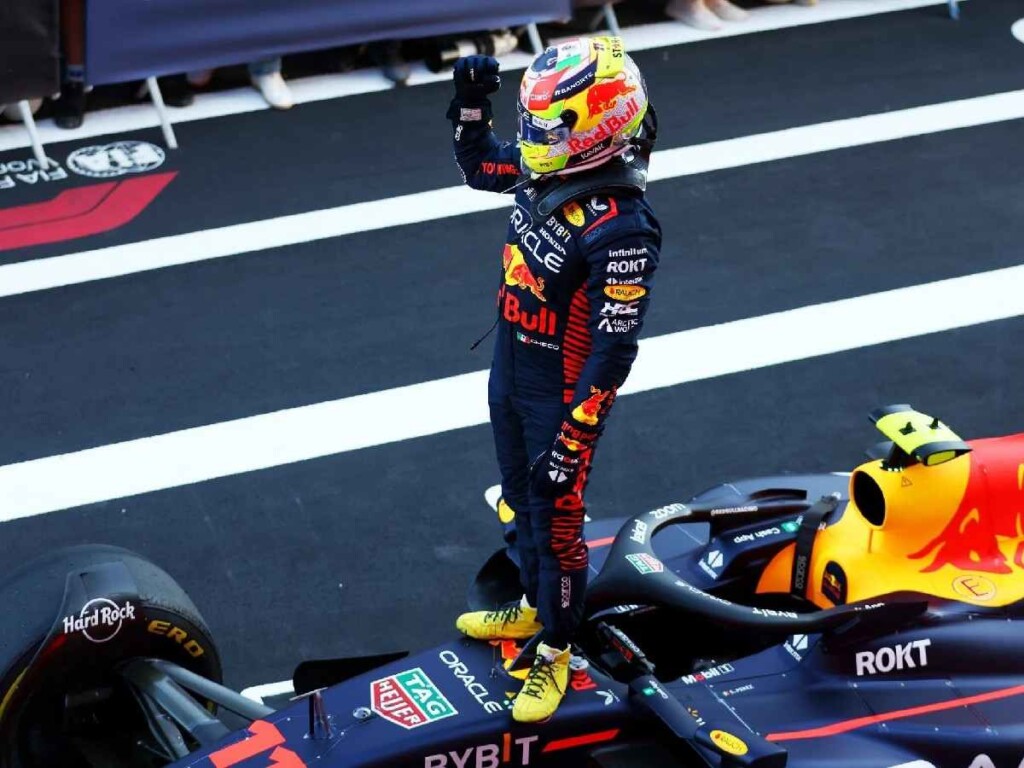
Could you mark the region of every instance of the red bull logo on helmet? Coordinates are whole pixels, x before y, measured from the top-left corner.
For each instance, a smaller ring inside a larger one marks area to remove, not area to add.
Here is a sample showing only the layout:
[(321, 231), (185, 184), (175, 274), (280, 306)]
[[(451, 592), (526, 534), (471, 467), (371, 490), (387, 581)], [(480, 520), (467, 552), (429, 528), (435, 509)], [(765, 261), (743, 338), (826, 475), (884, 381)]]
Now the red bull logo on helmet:
[(628, 95), (636, 91), (636, 87), (627, 85), (625, 73), (620, 73), (615, 79), (604, 83), (598, 83), (592, 86), (587, 93), (587, 99), (588, 117), (593, 117), (598, 114), (614, 108), (618, 97)]
[(600, 142), (611, 138), (633, 120), (640, 112), (640, 106), (636, 99), (629, 99), (623, 115), (613, 115), (603, 122), (590, 134), (580, 137), (571, 137), (568, 142), (570, 151), (575, 154), (583, 152)]

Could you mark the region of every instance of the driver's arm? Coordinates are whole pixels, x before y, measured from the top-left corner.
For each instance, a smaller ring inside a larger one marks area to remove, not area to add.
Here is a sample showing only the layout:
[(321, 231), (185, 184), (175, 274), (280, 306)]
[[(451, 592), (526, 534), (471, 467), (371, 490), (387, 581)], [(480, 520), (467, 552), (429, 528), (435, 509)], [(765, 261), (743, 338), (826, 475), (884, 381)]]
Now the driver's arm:
[[(609, 234), (585, 246), (589, 275), (586, 286), (588, 312), (587, 325), (591, 349), (584, 361), (568, 407), (573, 422), (578, 422), (581, 413), (588, 416), (587, 422), (599, 415), (601, 425), (618, 389), (626, 380), (638, 352), (638, 339), (650, 301), (653, 277), (658, 263), (661, 240), (660, 228), (643, 210), (634, 210), (627, 215), (638, 217), (634, 226), (620, 227), (609, 226)], [(585, 414), (589, 407), (599, 401), (599, 414)], [(601, 428), (596, 421), (591, 427)], [(609, 393), (603, 399), (600, 393)]]
[(514, 142), (498, 140), (492, 129), (492, 109), (488, 94), (495, 92), (500, 86), (497, 59), (485, 56), (472, 56), (458, 59), (453, 76), (456, 93), (446, 115), (452, 121), (455, 158), (466, 183), (474, 189), (504, 193), (513, 192), (520, 173), (520, 151)]

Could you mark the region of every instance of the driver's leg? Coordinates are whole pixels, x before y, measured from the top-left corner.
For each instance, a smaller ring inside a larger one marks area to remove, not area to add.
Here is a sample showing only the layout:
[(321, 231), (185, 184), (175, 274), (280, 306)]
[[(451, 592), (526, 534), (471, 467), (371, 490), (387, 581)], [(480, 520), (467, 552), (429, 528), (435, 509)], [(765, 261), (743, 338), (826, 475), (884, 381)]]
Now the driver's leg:
[(520, 577), (524, 592), (523, 599), (491, 611), (479, 611), (462, 614), (457, 620), (456, 627), (465, 634), (478, 639), (528, 639), (542, 629), (537, 617), (539, 559), (530, 520), (527, 487), (527, 473), (529, 461), (521, 417), (512, 406), (509, 398), (492, 392), (490, 398), (490, 416), (502, 484), (502, 497), (515, 513), (516, 529), (515, 543), (520, 562)]
[[(588, 577), (589, 555), (583, 534), (585, 511), (583, 496), (593, 452), (589, 449), (581, 456), (582, 464), (576, 484), (570, 492), (553, 500), (529, 493), (529, 505), (533, 536), (539, 561), (538, 615), (544, 627), (535, 662), (515, 702), (513, 716), (518, 722), (537, 722), (552, 717), (563, 697), (568, 683), (571, 641), (583, 614), (585, 593)], [(558, 400), (542, 407), (535, 403), (530, 410), (523, 413), (527, 450), (531, 457), (539, 456), (548, 450), (561, 427), (565, 405)]]

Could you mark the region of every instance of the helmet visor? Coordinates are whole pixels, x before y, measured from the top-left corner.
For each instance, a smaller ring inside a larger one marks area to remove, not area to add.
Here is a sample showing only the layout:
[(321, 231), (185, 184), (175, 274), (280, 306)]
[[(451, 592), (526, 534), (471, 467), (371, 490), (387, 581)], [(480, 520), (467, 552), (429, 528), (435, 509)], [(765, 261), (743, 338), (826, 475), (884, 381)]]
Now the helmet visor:
[(561, 119), (550, 119), (539, 118), (524, 109), (520, 108), (519, 113), (519, 140), (533, 144), (549, 146), (557, 145), (568, 140), (571, 130)]

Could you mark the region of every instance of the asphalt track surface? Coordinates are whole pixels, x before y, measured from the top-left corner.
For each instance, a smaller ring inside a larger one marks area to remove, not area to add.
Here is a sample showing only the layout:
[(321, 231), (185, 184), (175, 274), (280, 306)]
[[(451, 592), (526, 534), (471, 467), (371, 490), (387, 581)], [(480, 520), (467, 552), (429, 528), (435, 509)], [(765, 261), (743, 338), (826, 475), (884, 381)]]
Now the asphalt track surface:
[[(489, 345), (467, 348), (492, 322), (496, 268), (507, 212), (500, 210), (333, 238), (0, 299), (0, 466), (480, 370), (489, 362)], [(150, 556), (177, 577), (207, 616), (226, 660), (228, 682), (240, 687), (287, 678), (298, 659), (422, 648), (449, 636), (469, 580), (500, 539), (481, 492), (497, 481), (488, 426), (477, 426), (0, 524), (0, 563), (13, 565), (56, 546), (90, 541), (120, 544)], [(649, 195), (665, 226), (665, 250), (645, 335), (653, 336), (1021, 264), (1024, 229), (1024, 183), (1020, 160), (1024, 121), (1016, 120), (655, 182)], [(634, 394), (618, 400), (588, 494), (592, 517), (610, 517), (683, 499), (721, 481), (782, 471), (849, 470), (876, 437), (864, 415), (877, 405), (905, 401), (943, 417), (966, 438), (1024, 431), (1024, 316)], [(1014, 0), (975, 0), (954, 24), (936, 7), (645, 51), (637, 55), (658, 106), (665, 149), (1024, 88), (1024, 46), (1008, 32), (1024, 9)], [(260, 112), (180, 124), (180, 144), (161, 169), (179, 174), (147, 210), (121, 228), (80, 240), (0, 251), (0, 265), (456, 185), (445, 117), (449, 87), (435, 84), (303, 105), (287, 114)], [(2, 209), (37, 202), (56, 191), (23, 186), (0, 192)], [(510, 132), (512, 87), (499, 96), (496, 126)], [(58, 159), (97, 139), (50, 148)], [(153, 130), (111, 137), (160, 142)], [(93, 182), (72, 176), (61, 189)]]

